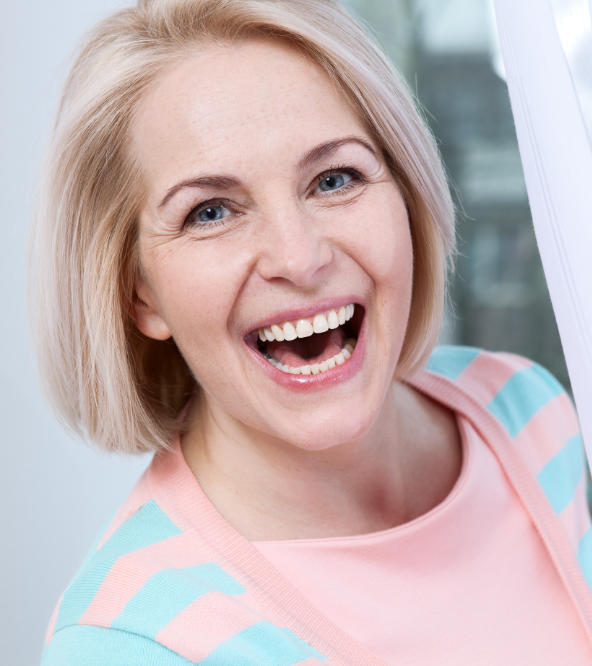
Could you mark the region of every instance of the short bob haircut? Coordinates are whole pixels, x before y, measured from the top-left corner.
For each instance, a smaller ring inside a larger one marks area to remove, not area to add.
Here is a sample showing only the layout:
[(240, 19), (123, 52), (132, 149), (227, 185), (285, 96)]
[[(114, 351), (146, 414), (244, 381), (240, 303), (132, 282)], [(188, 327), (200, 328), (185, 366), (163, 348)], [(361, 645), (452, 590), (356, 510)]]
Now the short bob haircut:
[(397, 371), (399, 377), (409, 376), (422, 367), (435, 343), (441, 326), (446, 280), (454, 248), (454, 210), (436, 144), (415, 106), (406, 84), (368, 33), (334, 0), (139, 0), (138, 5), (119, 11), (96, 26), (87, 36), (67, 79), (58, 112), (40, 191), (31, 246), (30, 309), (41, 377), (46, 393), (65, 425), (107, 450), (133, 453), (168, 449), (174, 432), (182, 427), (179, 414), (187, 400), (199, 387), (172, 339), (157, 342), (140, 334), (130, 315), (138, 266), (137, 221), (143, 198), (142, 171), (131, 153), (129, 131), (137, 103), (167, 65), (214, 42), (231, 44), (251, 38), (266, 38), (290, 44), (321, 67), (336, 84), (382, 150), (385, 159), (402, 192), (409, 215), (414, 253), (414, 275), (410, 316)]

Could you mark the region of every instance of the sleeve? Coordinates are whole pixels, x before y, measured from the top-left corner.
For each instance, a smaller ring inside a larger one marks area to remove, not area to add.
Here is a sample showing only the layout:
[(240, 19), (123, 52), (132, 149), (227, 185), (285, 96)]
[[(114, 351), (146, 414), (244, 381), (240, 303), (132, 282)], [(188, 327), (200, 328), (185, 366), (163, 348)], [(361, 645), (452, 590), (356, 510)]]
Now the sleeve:
[(53, 637), (43, 652), (41, 666), (191, 666), (192, 663), (155, 641), (137, 634), (115, 629), (86, 625), (71, 625), (58, 631)]
[(562, 386), (552, 374), (540, 365), (522, 359), (526, 364), (507, 381), (506, 386), (512, 387), (511, 399), (494, 403), (499, 418), (506, 421), (508, 428), (514, 435), (514, 445), (527, 456), (531, 455), (531, 465), (536, 474), (536, 478), (551, 508), (558, 518), (575, 551), (579, 566), (588, 585), (592, 590), (592, 528), (590, 514), (590, 474), (576, 411), (571, 399)]
[(426, 366), (428, 372), (439, 375), (461, 389), (469, 399), (496, 419), (511, 441), (512, 446), (538, 483), (550, 510), (557, 516), (576, 554), (579, 565), (588, 584), (592, 590), (592, 528), (590, 514), (589, 472), (577, 414), (570, 398), (558, 380), (547, 370), (537, 363), (516, 354), (504, 352), (489, 352), (477, 348), (456, 346), (441, 346), (434, 350)]
[(573, 499), (584, 505), (588, 502), (587, 484), (588, 474), (585, 451), (576, 410), (571, 399), (559, 381), (546, 369), (537, 363), (516, 355), (499, 353), (494, 355), (511, 369), (511, 373), (487, 407), (504, 426), (514, 441), (515, 446), (530, 458), (530, 464), (551, 505), (557, 514), (562, 514)]

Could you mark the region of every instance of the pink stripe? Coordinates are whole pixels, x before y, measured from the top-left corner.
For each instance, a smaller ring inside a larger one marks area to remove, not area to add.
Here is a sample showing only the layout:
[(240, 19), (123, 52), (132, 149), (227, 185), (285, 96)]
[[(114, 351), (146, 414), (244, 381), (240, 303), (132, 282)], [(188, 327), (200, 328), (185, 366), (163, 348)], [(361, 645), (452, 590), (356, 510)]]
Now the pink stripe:
[(103, 535), (97, 547), (97, 550), (101, 548), (125, 521), (139, 509), (144, 504), (152, 498), (147, 481), (148, 468), (146, 469), (127, 498), (117, 511), (111, 523), (106, 531)]
[(586, 489), (587, 479), (584, 473), (577, 486), (574, 497), (560, 515), (560, 519), (575, 550), (577, 551), (577, 547), (581, 538), (590, 527), (590, 519), (586, 494)]
[[(546, 464), (565, 446), (568, 440), (579, 432), (579, 425), (568, 394), (562, 393), (548, 403), (535, 414), (514, 440), (514, 445), (523, 457), (533, 473), (537, 475)], [(532, 446), (535, 441), (537, 446)]]
[(530, 367), (534, 364), (533, 361), (520, 355), (508, 352), (492, 352), (488, 354), (498, 361), (500, 360), (514, 368), (514, 372)]
[[(279, 627), (284, 626), (284, 619), (266, 607), (263, 614), (252, 610), (261, 607), (259, 595), (246, 592), (238, 596), (229, 597), (218, 591), (213, 591), (196, 600), (182, 611), (164, 628), (155, 637), (158, 642), (175, 651), (190, 661), (200, 661), (206, 657), (221, 644), (247, 628), (264, 620), (272, 623)], [(297, 663), (304, 665), (317, 665), (321, 662), (314, 657)]]
[(45, 636), (45, 641), (47, 645), (49, 643), (53, 635), (59, 611), (62, 601), (63, 597), (63, 593), (62, 593), (50, 617), (48, 625)]
[(519, 370), (520, 370), (533, 364), (524, 359), (510, 354), (498, 354), (494, 355), (487, 353), (482, 353), (461, 373), (456, 382), (462, 388), (467, 388), (472, 396), (479, 402), (486, 405), (490, 402), (509, 379)]
[(142, 588), (153, 575), (164, 569), (188, 567), (212, 561), (212, 552), (204, 543), (203, 546), (191, 531), (172, 537), (120, 557), (112, 567), (94, 598), (81, 618), (79, 623), (96, 624), (107, 627), (121, 613), (126, 605)]
[(252, 611), (259, 605), (249, 592), (240, 595), (230, 597), (218, 591), (212, 591), (196, 600), (182, 611), (166, 626), (155, 637), (158, 642), (175, 651), (190, 661), (199, 661), (203, 659), (222, 643), (241, 631), (261, 621), (261, 615)]

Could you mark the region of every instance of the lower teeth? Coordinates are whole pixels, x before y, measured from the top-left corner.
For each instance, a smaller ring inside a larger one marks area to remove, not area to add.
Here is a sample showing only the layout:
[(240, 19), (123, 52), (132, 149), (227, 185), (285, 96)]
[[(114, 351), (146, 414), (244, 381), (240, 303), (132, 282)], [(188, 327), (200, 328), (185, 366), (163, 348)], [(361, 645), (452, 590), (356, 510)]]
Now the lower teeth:
[(288, 374), (316, 375), (327, 371), (339, 365), (343, 365), (352, 355), (356, 345), (356, 340), (352, 338), (347, 340), (339, 353), (332, 357), (320, 363), (295, 367), (284, 365), (266, 353), (265, 358), (275, 367), (281, 371)]

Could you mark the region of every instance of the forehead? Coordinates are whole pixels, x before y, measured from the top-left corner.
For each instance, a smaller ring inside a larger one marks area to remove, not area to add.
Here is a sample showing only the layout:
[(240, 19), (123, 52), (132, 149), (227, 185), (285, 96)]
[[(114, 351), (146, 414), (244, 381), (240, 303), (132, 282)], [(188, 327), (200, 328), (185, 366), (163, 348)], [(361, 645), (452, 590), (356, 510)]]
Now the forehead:
[(255, 164), (270, 166), (297, 160), (306, 149), (323, 141), (354, 133), (368, 136), (361, 122), (334, 83), (320, 67), (290, 46), (280, 43), (259, 40), (234, 44), (212, 45), (172, 65), (159, 77), (150, 91), (139, 104), (132, 127), (132, 146), (149, 182), (154, 185), (163, 184), (194, 168), (252, 172)]

